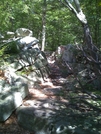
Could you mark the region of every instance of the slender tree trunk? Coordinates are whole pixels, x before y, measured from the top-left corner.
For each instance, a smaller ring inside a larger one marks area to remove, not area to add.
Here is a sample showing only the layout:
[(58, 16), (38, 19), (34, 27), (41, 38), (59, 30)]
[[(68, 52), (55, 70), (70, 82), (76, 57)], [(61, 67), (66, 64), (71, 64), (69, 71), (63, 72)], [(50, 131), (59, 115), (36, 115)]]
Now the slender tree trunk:
[(41, 50), (44, 51), (45, 47), (46, 33), (46, 9), (47, 7), (46, 0), (44, 0), (43, 3), (43, 8), (42, 21), (42, 46)]

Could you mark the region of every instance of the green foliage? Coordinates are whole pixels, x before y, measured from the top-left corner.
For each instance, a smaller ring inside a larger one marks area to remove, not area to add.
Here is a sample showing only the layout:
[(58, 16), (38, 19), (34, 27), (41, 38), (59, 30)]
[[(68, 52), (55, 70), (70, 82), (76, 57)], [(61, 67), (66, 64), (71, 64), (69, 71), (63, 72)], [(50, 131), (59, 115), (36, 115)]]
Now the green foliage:
[(6, 46), (2, 47), (1, 46), (0, 53), (0, 57), (2, 57), (6, 48)]
[(101, 44), (101, 35), (100, 37), (101, 33), (101, 11), (100, 0), (94, 0), (96, 1), (93, 0), (91, 3), (91, 0), (86, 0), (88, 1), (81, 1), (81, 3), (83, 6), (83, 10), (84, 10), (87, 17), (88, 22), (91, 30), (91, 35), (92, 33), (93, 40), (96, 46), (97, 45), (99, 48)]
[[(74, 15), (63, 5), (57, 0), (49, 0), (47, 1), (46, 22), (46, 49), (53, 51), (54, 50), (60, 45), (65, 45), (69, 44), (82, 43), (83, 41), (83, 34), (82, 27)], [(7, 31), (14, 31), (19, 28), (23, 27), (28, 28), (33, 31), (35, 37), (39, 39), (41, 44), (42, 36), (42, 6), (43, 0), (0, 0), (0, 33), (4, 33), (3, 34)], [(85, 104), (84, 105), (81, 101), (81, 97), (80, 95), (79, 97), (77, 91), (73, 92), (74, 91), (68, 91), (68, 93), (65, 93), (61, 92), (60, 95), (67, 95), (64, 97), (67, 97), (69, 101), (70, 107), (69, 109), (66, 108), (67, 111), (63, 114), (67, 114), (69, 115), (68, 120), (71, 124), (69, 125), (74, 126), (76, 126), (74, 132), (69, 131), (68, 133), (81, 134), (87, 134), (93, 133), (97, 134), (101, 133), (101, 115), (94, 115), (94, 110)], [(100, 48), (101, 40), (101, 2), (98, 0), (86, 0), (84, 1), (80, 0), (81, 6), (87, 18), (95, 44), (97, 44)], [(20, 53), (19, 52), (16, 47), (16, 43), (12, 42), (5, 45), (0, 44), (0, 57), (1, 57), (0, 61), (1, 63), (2, 56), (7, 57), (13, 55)], [(94, 90), (94, 86), (89, 85), (89, 84), (84, 88), (88, 91), (92, 91), (95, 95), (100, 95), (100, 91)], [(101, 101), (99, 100), (93, 100), (90, 98), (88, 102), (93, 105), (99, 107), (101, 107)], [(29, 69), (30, 72), (32, 68), (28, 68), (28, 69), (21, 72), (22, 74), (29, 73), (28, 71)], [(80, 98), (79, 100), (76, 100), (76, 98)], [(72, 84), (71, 87), (73, 86), (74, 88), (74, 84)], [(84, 112), (88, 114), (83, 114)], [(98, 83), (96, 82), (96, 84), (100, 84)], [(63, 73), (66, 74), (66, 72)], [(91, 111), (92, 113), (89, 112)]]
[[(53, 1), (47, 1), (46, 24), (46, 49), (55, 50), (57, 46), (62, 45), (64, 45), (70, 43), (74, 43), (76, 40), (81, 41), (81, 40), (83, 36), (81, 32), (81, 34), (79, 34), (81, 30), (82, 30), (80, 27), (78, 28), (78, 23), (75, 17), (71, 17), (72, 15), (68, 10), (67, 8), (63, 7), (59, 1), (54, 1), (54, 3), (53, 5)], [(42, 34), (42, 0), (36, 1), (30, 0), (32, 1), (26, 0), (27, 1), (23, 1), (17, 0), (19, 1), (14, 1), (10, 0), (9, 4), (7, 5), (10, 5), (6, 8), (8, 1), (0, 2), (4, 4), (4, 6), (3, 7), (1, 3), (0, 10), (1, 13), (4, 7), (5, 9), (0, 18), (2, 21), (1, 25), (2, 27), (1, 31), (7, 31), (7, 30), (11, 31), (15, 31), (17, 28), (22, 27), (28, 28), (33, 31), (35, 37), (39, 38), (41, 42)], [(77, 30), (77, 28), (78, 29), (78, 33)], [(80, 35), (82, 36), (80, 37), (79, 35)]]
[(17, 48), (16, 42), (14, 41), (9, 43), (8, 43), (5, 48), (4, 50), (4, 54), (8, 54), (13, 55), (20, 53), (19, 52)]
[[(74, 15), (63, 5), (57, 0), (56, 1), (52, 1), (48, 0), (47, 2), (46, 21), (46, 45), (45, 49), (51, 50), (55, 50), (57, 47), (58, 46), (63, 45), (67, 45), (68, 43), (75, 44), (76, 42), (78, 43), (82, 43), (83, 41), (83, 34), (82, 27)], [(39, 39), (41, 43), (42, 37), (42, 28), (43, 2), (42, 0), (22, 0), (24, 1), (19, 0), (15, 1), (11, 0), (4, 0), (6, 1), (1, 0), (0, 3), (0, 15), (1, 13), (0, 19), (0, 23), (1, 27), (0, 28), (0, 32), (3, 33), (6, 31), (14, 31), (18, 28), (23, 27), (28, 28), (33, 31), (35, 37)], [(94, 41), (97, 45), (100, 45), (101, 43), (101, 22), (100, 24), (101, 18), (100, 10), (101, 11), (100, 1), (92, 1), (91, 3), (91, 0), (82, 1), (80, 0), (81, 6), (84, 11), (84, 12), (86, 15), (90, 26)]]

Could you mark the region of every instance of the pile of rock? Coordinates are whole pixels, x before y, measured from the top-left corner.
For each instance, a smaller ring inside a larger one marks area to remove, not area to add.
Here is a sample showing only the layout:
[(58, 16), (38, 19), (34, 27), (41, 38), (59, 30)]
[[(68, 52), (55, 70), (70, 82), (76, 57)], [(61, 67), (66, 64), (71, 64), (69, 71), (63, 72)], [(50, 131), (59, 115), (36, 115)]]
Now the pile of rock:
[[(24, 28), (21, 28), (16, 31), (16, 36), (19, 36), (19, 40), (15, 40), (20, 51), (19, 52), (15, 57), (11, 57), (7, 60), (9, 64), (3, 67), (5, 79), (0, 79), (0, 122), (5, 121), (11, 115), (14, 110), (22, 104), (22, 100), (27, 96), (29, 92), (28, 90), (29, 86), (33, 86), (36, 81), (41, 81), (43, 78), (43, 80), (47, 77), (48, 77), (49, 72), (47, 60), (43, 52), (39, 49), (38, 44), (39, 41), (34, 37), (29, 37), (32, 36), (32, 31), (29, 30)], [(24, 69), (27, 70), (27, 75), (26, 73), (23, 75), (17, 73)], [(29, 71), (29, 68), (31, 68), (31, 71)]]

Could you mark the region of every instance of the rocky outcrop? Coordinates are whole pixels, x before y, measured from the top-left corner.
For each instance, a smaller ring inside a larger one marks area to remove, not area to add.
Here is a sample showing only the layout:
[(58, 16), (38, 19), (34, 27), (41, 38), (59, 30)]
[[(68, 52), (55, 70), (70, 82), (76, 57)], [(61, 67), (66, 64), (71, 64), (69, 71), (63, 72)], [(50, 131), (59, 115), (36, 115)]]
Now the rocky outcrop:
[[(25, 69), (26, 70), (25, 73), (26, 71), (25, 76), (27, 72), (27, 76), (31, 74), (29, 73), (34, 74), (36, 75), (34, 76), (40, 79), (40, 77), (44, 79), (44, 77), (48, 77), (49, 73), (48, 63), (46, 58), (43, 52), (39, 51), (41, 50), (37, 48), (33, 48), (26, 51), (21, 51), (18, 56), (17, 58), (18, 60), (13, 59), (14, 62), (8, 66), (10, 67), (8, 68), (13, 68), (14, 71), (20, 70), (23, 69), (21, 70)], [(31, 68), (31, 73), (30, 71)]]
[[(5, 80), (1, 80), (0, 83), (0, 121), (4, 121), (11, 115), (14, 110), (22, 104), (22, 100), (27, 96), (29, 92), (28, 91), (28, 87), (34, 86), (35, 82), (40, 81), (45, 78), (48, 77), (48, 73), (49, 73), (47, 61), (40, 51), (36, 49), (32, 49), (30, 50), (25, 52), (21, 52), (20, 54), (21, 55), (17, 57), (18, 61), (17, 59), (16, 62), (14, 58), (14, 62), (8, 66), (6, 66), (5, 72), (4, 77), (5, 75)], [(18, 72), (22, 72), (20, 71), (24, 69), (26, 69), (25, 73), (21, 75), (18, 75), (15, 73), (19, 71), (17, 70), (21, 70)], [(31, 71), (29, 71), (30, 69), (31, 67)]]
[[(5, 121), (12, 113), (12, 112), (22, 104), (22, 101), (28, 94), (29, 93), (28, 88), (34, 86), (35, 82), (43, 80), (48, 77), (49, 73), (48, 63), (44, 53), (40, 50), (37, 44), (38, 40), (35, 38), (29, 36), (32, 36), (32, 32), (30, 30), (22, 28), (23, 29), (18, 29), (16, 32), (17, 36), (22, 37), (20, 36), (24, 37), (20, 39), (18, 43), (19, 43), (19, 53), (12, 57), (9, 58), (5, 61), (9, 64), (3, 67), (4, 75), (4, 79), (1, 79), (0, 82), (0, 122)], [(22, 45), (23, 47), (20, 46)], [(28, 37), (25, 37), (26, 36)]]

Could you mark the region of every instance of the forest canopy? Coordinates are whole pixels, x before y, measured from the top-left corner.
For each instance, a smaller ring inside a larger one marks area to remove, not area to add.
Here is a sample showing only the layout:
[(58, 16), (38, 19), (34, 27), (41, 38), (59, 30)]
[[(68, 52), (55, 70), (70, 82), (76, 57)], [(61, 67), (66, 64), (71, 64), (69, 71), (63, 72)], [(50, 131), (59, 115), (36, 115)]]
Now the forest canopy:
[[(5, 35), (6, 32), (9, 31), (15, 32), (15, 30), (22, 27), (27, 28), (33, 31), (35, 37), (39, 39), (41, 43), (42, 42), (43, 34), (43, 25), (45, 25), (46, 31), (45, 44), (45, 48), (51, 50), (55, 50), (57, 46), (69, 44), (68, 43), (76, 44), (74, 43), (83, 43), (83, 36), (84, 38), (82, 26), (81, 27), (80, 23), (74, 15), (58, 0), (52, 1), (54, 0), (19, 0), (15, 1), (9, 0), (10, 1), (6, 0), (5, 1), (1, 0), (0, 3), (0, 23), (0, 34)], [(91, 32), (93, 38), (93, 42), (99, 47), (100, 47), (101, 41), (101, 22), (100, 24), (101, 18), (101, 13), (100, 15), (101, 9), (101, 3), (99, 0), (95, 0), (91, 1), (91, 0), (82, 1), (80, 0), (81, 7), (84, 12), (85, 16), (86, 15)], [(73, 4), (73, 1), (71, 0), (70, 3)]]

